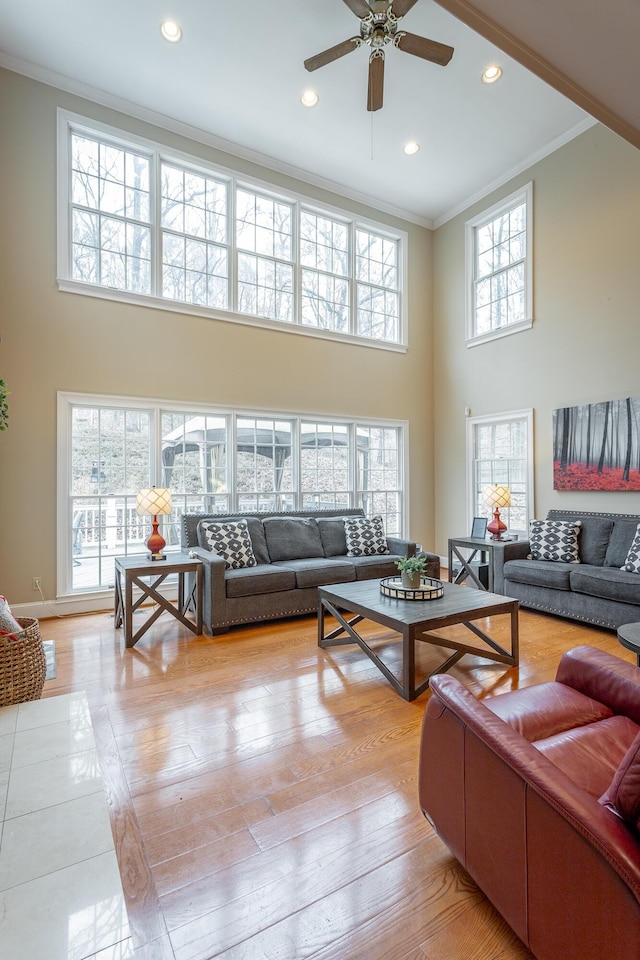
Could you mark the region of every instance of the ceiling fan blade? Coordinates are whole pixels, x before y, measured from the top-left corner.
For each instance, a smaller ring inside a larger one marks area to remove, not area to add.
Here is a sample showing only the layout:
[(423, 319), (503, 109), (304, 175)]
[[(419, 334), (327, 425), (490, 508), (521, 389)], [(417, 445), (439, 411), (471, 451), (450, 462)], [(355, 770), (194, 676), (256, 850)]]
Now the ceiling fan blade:
[(362, 41), (360, 37), (352, 37), (304, 61), (304, 65), (307, 71), (313, 71), (349, 53), (361, 45)]
[(382, 108), (383, 104), (384, 70), (384, 53), (381, 51), (376, 51), (370, 55), (369, 65), (367, 110), (371, 112), (376, 111)]
[(448, 45), (444, 44), (403, 31), (399, 31), (397, 36), (394, 41), (396, 46), (403, 51), (443, 66), (448, 64), (454, 52), (454, 48)]
[(392, 0), (392, 13), (397, 18), (403, 17), (415, 4), (418, 0)]
[(366, 1), (367, 0), (344, 0), (344, 2), (359, 19), (362, 19), (366, 17), (371, 13), (371, 9)]

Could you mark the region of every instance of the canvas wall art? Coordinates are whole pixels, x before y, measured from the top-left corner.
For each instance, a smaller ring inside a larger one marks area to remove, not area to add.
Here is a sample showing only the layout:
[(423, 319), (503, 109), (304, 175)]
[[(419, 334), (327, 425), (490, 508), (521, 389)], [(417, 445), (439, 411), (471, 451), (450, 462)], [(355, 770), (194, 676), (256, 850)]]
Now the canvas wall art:
[(640, 491), (640, 398), (626, 398), (557, 409), (553, 411), (554, 490), (613, 491)]

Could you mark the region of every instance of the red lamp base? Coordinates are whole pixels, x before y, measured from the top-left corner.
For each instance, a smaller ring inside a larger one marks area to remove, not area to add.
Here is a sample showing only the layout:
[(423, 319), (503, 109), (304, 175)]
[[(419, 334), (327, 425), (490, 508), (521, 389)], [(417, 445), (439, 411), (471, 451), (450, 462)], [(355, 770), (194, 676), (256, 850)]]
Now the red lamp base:
[(502, 534), (507, 530), (507, 526), (501, 521), (499, 510), (496, 506), (494, 513), (494, 518), (487, 526), (487, 532), (491, 534), (491, 540), (502, 540)]
[(146, 546), (149, 551), (149, 559), (153, 561), (166, 560), (166, 556), (162, 551), (166, 545), (166, 541), (158, 531), (159, 522), (156, 515), (152, 521), (152, 531), (145, 543)]

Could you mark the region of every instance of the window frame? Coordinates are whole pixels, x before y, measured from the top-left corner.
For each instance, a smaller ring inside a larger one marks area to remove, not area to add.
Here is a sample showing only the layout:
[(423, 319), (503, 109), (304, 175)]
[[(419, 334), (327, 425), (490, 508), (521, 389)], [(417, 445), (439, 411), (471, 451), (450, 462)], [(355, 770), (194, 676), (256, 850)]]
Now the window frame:
[[(79, 406), (120, 410), (140, 410), (150, 414), (149, 444), (151, 461), (149, 483), (163, 485), (162, 460), (162, 415), (170, 413), (226, 418), (228, 446), (228, 492), (229, 512), (239, 511), (236, 473), (237, 423), (243, 419), (291, 421), (293, 493), (293, 509), (302, 510), (305, 493), (302, 489), (300, 465), (302, 423), (311, 423), (346, 426), (349, 439), (349, 488), (347, 496), (350, 507), (357, 506), (375, 491), (361, 491), (356, 466), (356, 440), (358, 427), (397, 430), (398, 449), (399, 531), (390, 535), (406, 536), (409, 520), (408, 466), (409, 462), (409, 430), (407, 421), (330, 415), (255, 408), (236, 408), (166, 399), (66, 392), (60, 391), (57, 397), (57, 433), (58, 437), (57, 494), (57, 598), (68, 598), (83, 602), (99, 599), (102, 603), (109, 587), (96, 587), (85, 590), (73, 587), (72, 503), (80, 497), (72, 494), (72, 411)], [(200, 495), (177, 494), (177, 498)]]
[[(531, 328), (533, 324), (533, 182), (530, 181), (525, 185), (465, 222), (465, 276), (466, 294), (465, 317), (465, 341), (467, 348)], [(477, 313), (475, 291), (476, 284), (477, 248), (477, 238), (479, 229), (524, 202), (526, 219), (525, 232), (524, 278), (525, 286), (525, 318), (518, 322), (506, 324), (482, 334), (477, 334), (476, 317)]]
[(466, 478), (467, 528), (471, 530), (473, 519), (477, 515), (476, 490), (476, 460), (475, 456), (476, 442), (476, 428), (480, 426), (487, 426), (510, 422), (521, 421), (525, 423), (527, 448), (526, 465), (526, 526), (524, 530), (513, 528), (519, 535), (524, 534), (528, 536), (529, 521), (534, 517), (535, 494), (534, 485), (534, 419), (533, 408), (471, 417), (466, 418)]
[[(406, 232), (320, 201), (289, 189), (279, 190), (272, 184), (149, 139), (84, 116), (58, 108), (57, 168), (57, 286), (62, 291), (212, 319), (227, 321), (398, 352), (406, 352), (408, 345), (407, 285), (408, 237)], [(135, 150), (150, 157), (151, 197), (151, 294), (139, 293), (101, 286), (72, 278), (71, 227), (72, 196), (71, 137), (73, 133), (106, 139), (117, 147)], [(210, 307), (162, 297), (162, 256), (160, 212), (160, 166), (163, 161), (228, 183), (228, 309)], [(293, 321), (284, 321), (238, 312), (238, 254), (240, 250), (236, 243), (236, 189), (244, 189), (293, 206)], [(302, 265), (299, 253), (300, 213), (304, 209), (321, 217), (327, 217), (345, 223), (349, 230), (350, 258), (349, 292), (349, 330), (345, 332), (303, 324), (301, 314), (301, 287)], [(397, 243), (397, 260), (399, 312), (397, 341), (378, 340), (358, 333), (357, 300), (358, 281), (355, 276), (355, 238), (358, 228)]]

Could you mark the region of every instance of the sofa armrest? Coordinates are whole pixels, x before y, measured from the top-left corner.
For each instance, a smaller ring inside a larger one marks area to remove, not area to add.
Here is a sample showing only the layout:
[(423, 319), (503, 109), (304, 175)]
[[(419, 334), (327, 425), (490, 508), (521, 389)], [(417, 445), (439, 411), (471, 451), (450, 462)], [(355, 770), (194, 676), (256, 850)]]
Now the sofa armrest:
[(405, 557), (416, 555), (416, 542), (394, 537), (387, 537), (387, 545), (390, 553)]
[(203, 571), (203, 627), (206, 633), (213, 633), (217, 627), (224, 623), (226, 608), (226, 587), (225, 578), (226, 564), (224, 559), (213, 552), (200, 547), (193, 547), (189, 549), (190, 556), (196, 557), (202, 561)]
[(493, 575), (493, 589), (495, 593), (504, 595), (505, 591), (504, 586), (504, 565), (508, 560), (515, 559), (523, 559), (529, 556), (530, 550), (530, 544), (528, 540), (522, 541), (494, 541), (492, 549)]
[[(467, 738), (470, 733), (488, 747), (490, 751), (545, 803), (564, 824), (564, 829), (577, 833), (618, 875), (640, 902), (640, 843), (628, 826), (578, 786), (544, 755), (479, 701), (456, 678), (440, 675), (431, 679), (432, 696), (425, 711), (420, 749), (419, 792), (421, 807), (427, 816), (431, 805), (438, 807), (442, 819), (451, 818), (448, 827), (462, 830), (462, 837), (455, 837), (452, 845), (445, 831), (443, 838), (467, 868), (464, 836), (465, 826), (449, 808), (456, 805), (455, 791), (465, 792)], [(453, 784), (453, 792), (442, 782), (434, 783), (434, 770), (440, 770), (442, 758), (460, 753), (454, 762), (459, 766), (454, 775), (463, 777), (460, 784)], [(500, 803), (502, 785), (489, 777), (482, 788), (489, 794), (495, 795), (496, 807)]]
[(637, 666), (607, 652), (590, 646), (580, 646), (564, 653), (560, 661), (555, 679), (608, 706), (614, 712), (628, 717), (640, 726), (640, 671)]

